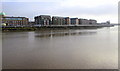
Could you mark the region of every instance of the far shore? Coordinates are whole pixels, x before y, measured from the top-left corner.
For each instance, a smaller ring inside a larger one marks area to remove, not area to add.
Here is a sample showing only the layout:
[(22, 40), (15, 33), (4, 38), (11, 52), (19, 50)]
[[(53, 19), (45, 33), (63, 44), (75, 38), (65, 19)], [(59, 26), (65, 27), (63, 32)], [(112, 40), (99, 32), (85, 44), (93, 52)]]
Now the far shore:
[(69, 26), (65, 25), (67, 26), (63, 25), (65, 26), (30, 26), (22, 27), (24, 26), (20, 27), (21, 26), (17, 27), (16, 26), (12, 27), (14, 26), (10, 27), (2, 27), (2, 31), (4, 32), (11, 31), (33, 31), (46, 30), (56, 30), (69, 29), (95, 29), (105, 27), (112, 27), (116, 25), (87, 25), (81, 26), (83, 25), (75, 26), (77, 25), (73, 26)]

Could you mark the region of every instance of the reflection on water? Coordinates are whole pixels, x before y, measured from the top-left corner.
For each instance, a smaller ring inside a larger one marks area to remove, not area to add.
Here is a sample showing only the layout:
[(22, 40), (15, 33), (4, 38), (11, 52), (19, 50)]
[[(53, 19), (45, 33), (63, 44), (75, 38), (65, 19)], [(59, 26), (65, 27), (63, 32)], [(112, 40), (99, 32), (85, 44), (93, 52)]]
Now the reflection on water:
[(48, 30), (46, 34), (46, 31), (45, 31), (41, 33), (42, 32), (38, 32), (36, 33), (40, 33), (35, 35), (37, 37), (52, 37), (63, 36), (67, 36), (80, 35), (91, 35), (96, 33), (96, 31), (82, 31), (76, 30), (78, 31), (74, 30), (76, 31), (71, 30), (73, 31), (68, 30), (70, 31), (58, 31), (60, 32), (52, 31), (52, 30), (48, 32)]
[(112, 27), (110, 28), (95, 29), (85, 30), (55, 30), (28, 32), (3, 32), (3, 69), (117, 69), (118, 64), (118, 51), (118, 40), (117, 35), (118, 35), (117, 31), (117, 27)]

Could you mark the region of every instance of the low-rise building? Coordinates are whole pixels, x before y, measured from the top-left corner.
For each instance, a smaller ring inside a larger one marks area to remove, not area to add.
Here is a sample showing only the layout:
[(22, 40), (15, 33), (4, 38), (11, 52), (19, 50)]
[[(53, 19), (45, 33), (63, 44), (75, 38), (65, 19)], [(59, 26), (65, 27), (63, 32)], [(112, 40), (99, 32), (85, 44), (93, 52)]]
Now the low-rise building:
[(38, 25), (44, 26), (49, 25), (51, 25), (51, 16), (47, 15), (42, 15), (34, 17), (35, 21), (35, 24)]
[(2, 12), (0, 14), (0, 26), (4, 25), (4, 23), (2, 23), (2, 18), (5, 14), (6, 13)]
[(5, 23), (7, 27), (8, 26), (23, 26), (28, 25), (28, 23), (29, 19), (25, 17), (15, 17), (11, 16), (13, 17), (7, 16), (3, 16), (2, 19), (2, 23)]
[(1, 22), (0, 23), (4, 26), (21, 26), (28, 25), (28, 23), (29, 19), (25, 17), (20, 17), (6, 16), (7, 15), (3, 12), (0, 13), (0, 18)]

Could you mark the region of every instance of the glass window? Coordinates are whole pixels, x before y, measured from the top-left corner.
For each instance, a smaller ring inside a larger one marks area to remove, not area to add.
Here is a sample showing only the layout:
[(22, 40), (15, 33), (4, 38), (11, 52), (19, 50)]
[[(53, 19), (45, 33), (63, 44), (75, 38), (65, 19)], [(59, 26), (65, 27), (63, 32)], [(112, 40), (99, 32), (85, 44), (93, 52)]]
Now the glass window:
[(22, 18), (4, 18), (7, 20), (22, 20)]

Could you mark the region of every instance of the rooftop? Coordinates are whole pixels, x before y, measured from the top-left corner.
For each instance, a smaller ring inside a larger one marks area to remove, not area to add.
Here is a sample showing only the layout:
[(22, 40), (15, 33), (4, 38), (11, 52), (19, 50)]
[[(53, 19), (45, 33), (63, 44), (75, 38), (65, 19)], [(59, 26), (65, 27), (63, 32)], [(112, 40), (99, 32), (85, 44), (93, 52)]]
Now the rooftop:
[(0, 15), (7, 15), (3, 12), (1, 12)]

